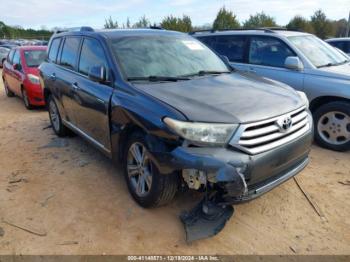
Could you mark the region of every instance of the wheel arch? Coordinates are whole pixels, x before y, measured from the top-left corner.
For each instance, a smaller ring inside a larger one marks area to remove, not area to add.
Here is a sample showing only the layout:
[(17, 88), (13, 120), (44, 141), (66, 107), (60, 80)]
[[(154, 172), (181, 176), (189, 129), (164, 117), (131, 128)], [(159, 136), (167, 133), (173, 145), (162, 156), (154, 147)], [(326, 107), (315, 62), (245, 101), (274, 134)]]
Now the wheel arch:
[(44, 92), (43, 90), (44, 96), (45, 104), (48, 105), (48, 99), (51, 94), (51, 92), (48, 88), (44, 88)]
[(314, 112), (321, 106), (328, 103), (333, 102), (339, 101), (350, 102), (350, 100), (346, 98), (342, 97), (334, 96), (322, 96), (314, 99), (310, 102), (310, 107), (309, 107), (311, 112)]

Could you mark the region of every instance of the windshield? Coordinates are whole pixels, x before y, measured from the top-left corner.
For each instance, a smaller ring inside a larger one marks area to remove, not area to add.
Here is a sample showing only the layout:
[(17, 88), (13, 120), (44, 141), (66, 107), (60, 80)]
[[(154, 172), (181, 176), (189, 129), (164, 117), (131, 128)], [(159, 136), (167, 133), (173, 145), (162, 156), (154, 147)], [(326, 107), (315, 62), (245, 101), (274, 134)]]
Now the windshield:
[(186, 36), (161, 36), (149, 35), (147, 36), (128, 36), (111, 40), (114, 53), (118, 60), (128, 79), (137, 78), (145, 78), (153, 76), (179, 77), (200, 74), (200, 72), (229, 72), (228, 68), (222, 60), (208, 48), (197, 40)]
[(329, 66), (342, 64), (348, 60), (341, 54), (331, 46), (320, 39), (312, 35), (307, 36), (303, 35), (304, 36), (292, 36), (287, 38), (308, 58), (314, 66), (319, 67)]
[(44, 50), (26, 50), (28, 51), (24, 51), (24, 53), (26, 64), (29, 67), (37, 67), (45, 60), (46, 56), (46, 51)]

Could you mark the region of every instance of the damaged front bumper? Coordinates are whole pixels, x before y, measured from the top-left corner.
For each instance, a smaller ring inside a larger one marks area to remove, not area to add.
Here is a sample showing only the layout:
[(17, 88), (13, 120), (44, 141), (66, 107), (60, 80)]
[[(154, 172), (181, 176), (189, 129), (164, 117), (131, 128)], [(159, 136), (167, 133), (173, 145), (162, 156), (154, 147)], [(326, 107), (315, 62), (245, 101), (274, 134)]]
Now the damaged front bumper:
[(179, 147), (168, 153), (158, 153), (152, 152), (158, 167), (161, 173), (167, 173), (189, 169), (198, 170), (204, 172), (209, 183), (218, 185), (222, 188), (224, 193), (221, 200), (228, 204), (236, 204), (254, 199), (266, 193), (297, 174), (305, 168), (308, 162), (308, 156), (313, 138), (313, 134), (311, 130), (298, 138), (284, 145), (273, 149), (269, 151), (254, 155), (250, 155), (233, 148), (219, 148)]

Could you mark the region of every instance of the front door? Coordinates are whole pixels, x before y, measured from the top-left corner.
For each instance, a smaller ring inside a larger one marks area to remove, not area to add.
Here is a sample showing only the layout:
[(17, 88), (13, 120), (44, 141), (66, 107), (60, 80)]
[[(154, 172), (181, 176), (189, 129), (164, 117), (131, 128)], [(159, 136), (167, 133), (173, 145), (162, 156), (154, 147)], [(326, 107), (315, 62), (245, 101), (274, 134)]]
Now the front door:
[[(111, 147), (110, 143), (109, 116), (109, 104), (111, 96), (113, 92), (113, 88), (110, 81), (109, 68), (104, 49), (100, 42), (96, 39), (92, 38), (84, 38), (81, 49), (78, 67), (79, 76), (74, 84), (74, 96), (77, 107), (76, 113), (77, 127), (87, 135), (94, 140), (96, 144), (106, 151), (110, 151)], [(92, 66), (104, 67), (107, 73), (107, 81), (104, 83), (100, 83), (89, 79), (88, 74)]]
[(252, 36), (250, 39), (249, 53), (248, 58), (248, 71), (254, 73), (258, 75), (276, 80), (286, 84), (298, 90), (303, 90), (304, 76), (304, 71), (298, 71), (285, 68), (284, 64), (287, 57), (290, 56), (296, 56), (296, 54), (283, 42), (281, 40), (274, 37), (264, 36)]

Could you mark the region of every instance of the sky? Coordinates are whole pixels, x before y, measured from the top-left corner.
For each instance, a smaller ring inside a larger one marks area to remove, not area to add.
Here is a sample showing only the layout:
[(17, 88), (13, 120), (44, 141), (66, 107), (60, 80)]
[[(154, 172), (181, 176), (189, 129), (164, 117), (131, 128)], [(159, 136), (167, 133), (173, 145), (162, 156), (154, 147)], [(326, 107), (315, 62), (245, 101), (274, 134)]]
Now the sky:
[(240, 0), (73, 0), (0, 0), (0, 20), (7, 24), (20, 26), (24, 28), (32, 28), (39, 29), (43, 27), (50, 29), (57, 27), (66, 27), (89, 26), (96, 28), (102, 28), (104, 24), (105, 18), (110, 16), (118, 21), (119, 25), (125, 22), (128, 16), (132, 24), (136, 22), (141, 16), (145, 15), (151, 22), (159, 23), (163, 17), (171, 14), (176, 16), (189, 15), (192, 20), (192, 24), (197, 26), (212, 23), (219, 9), (223, 6), (233, 11), (241, 23), (245, 20), (252, 14), (263, 11), (275, 18), (278, 24), (285, 25), (296, 14), (309, 17), (318, 9), (322, 9), (330, 19), (335, 19), (348, 18), (350, 9), (350, 0), (250, 0), (246, 1)]

